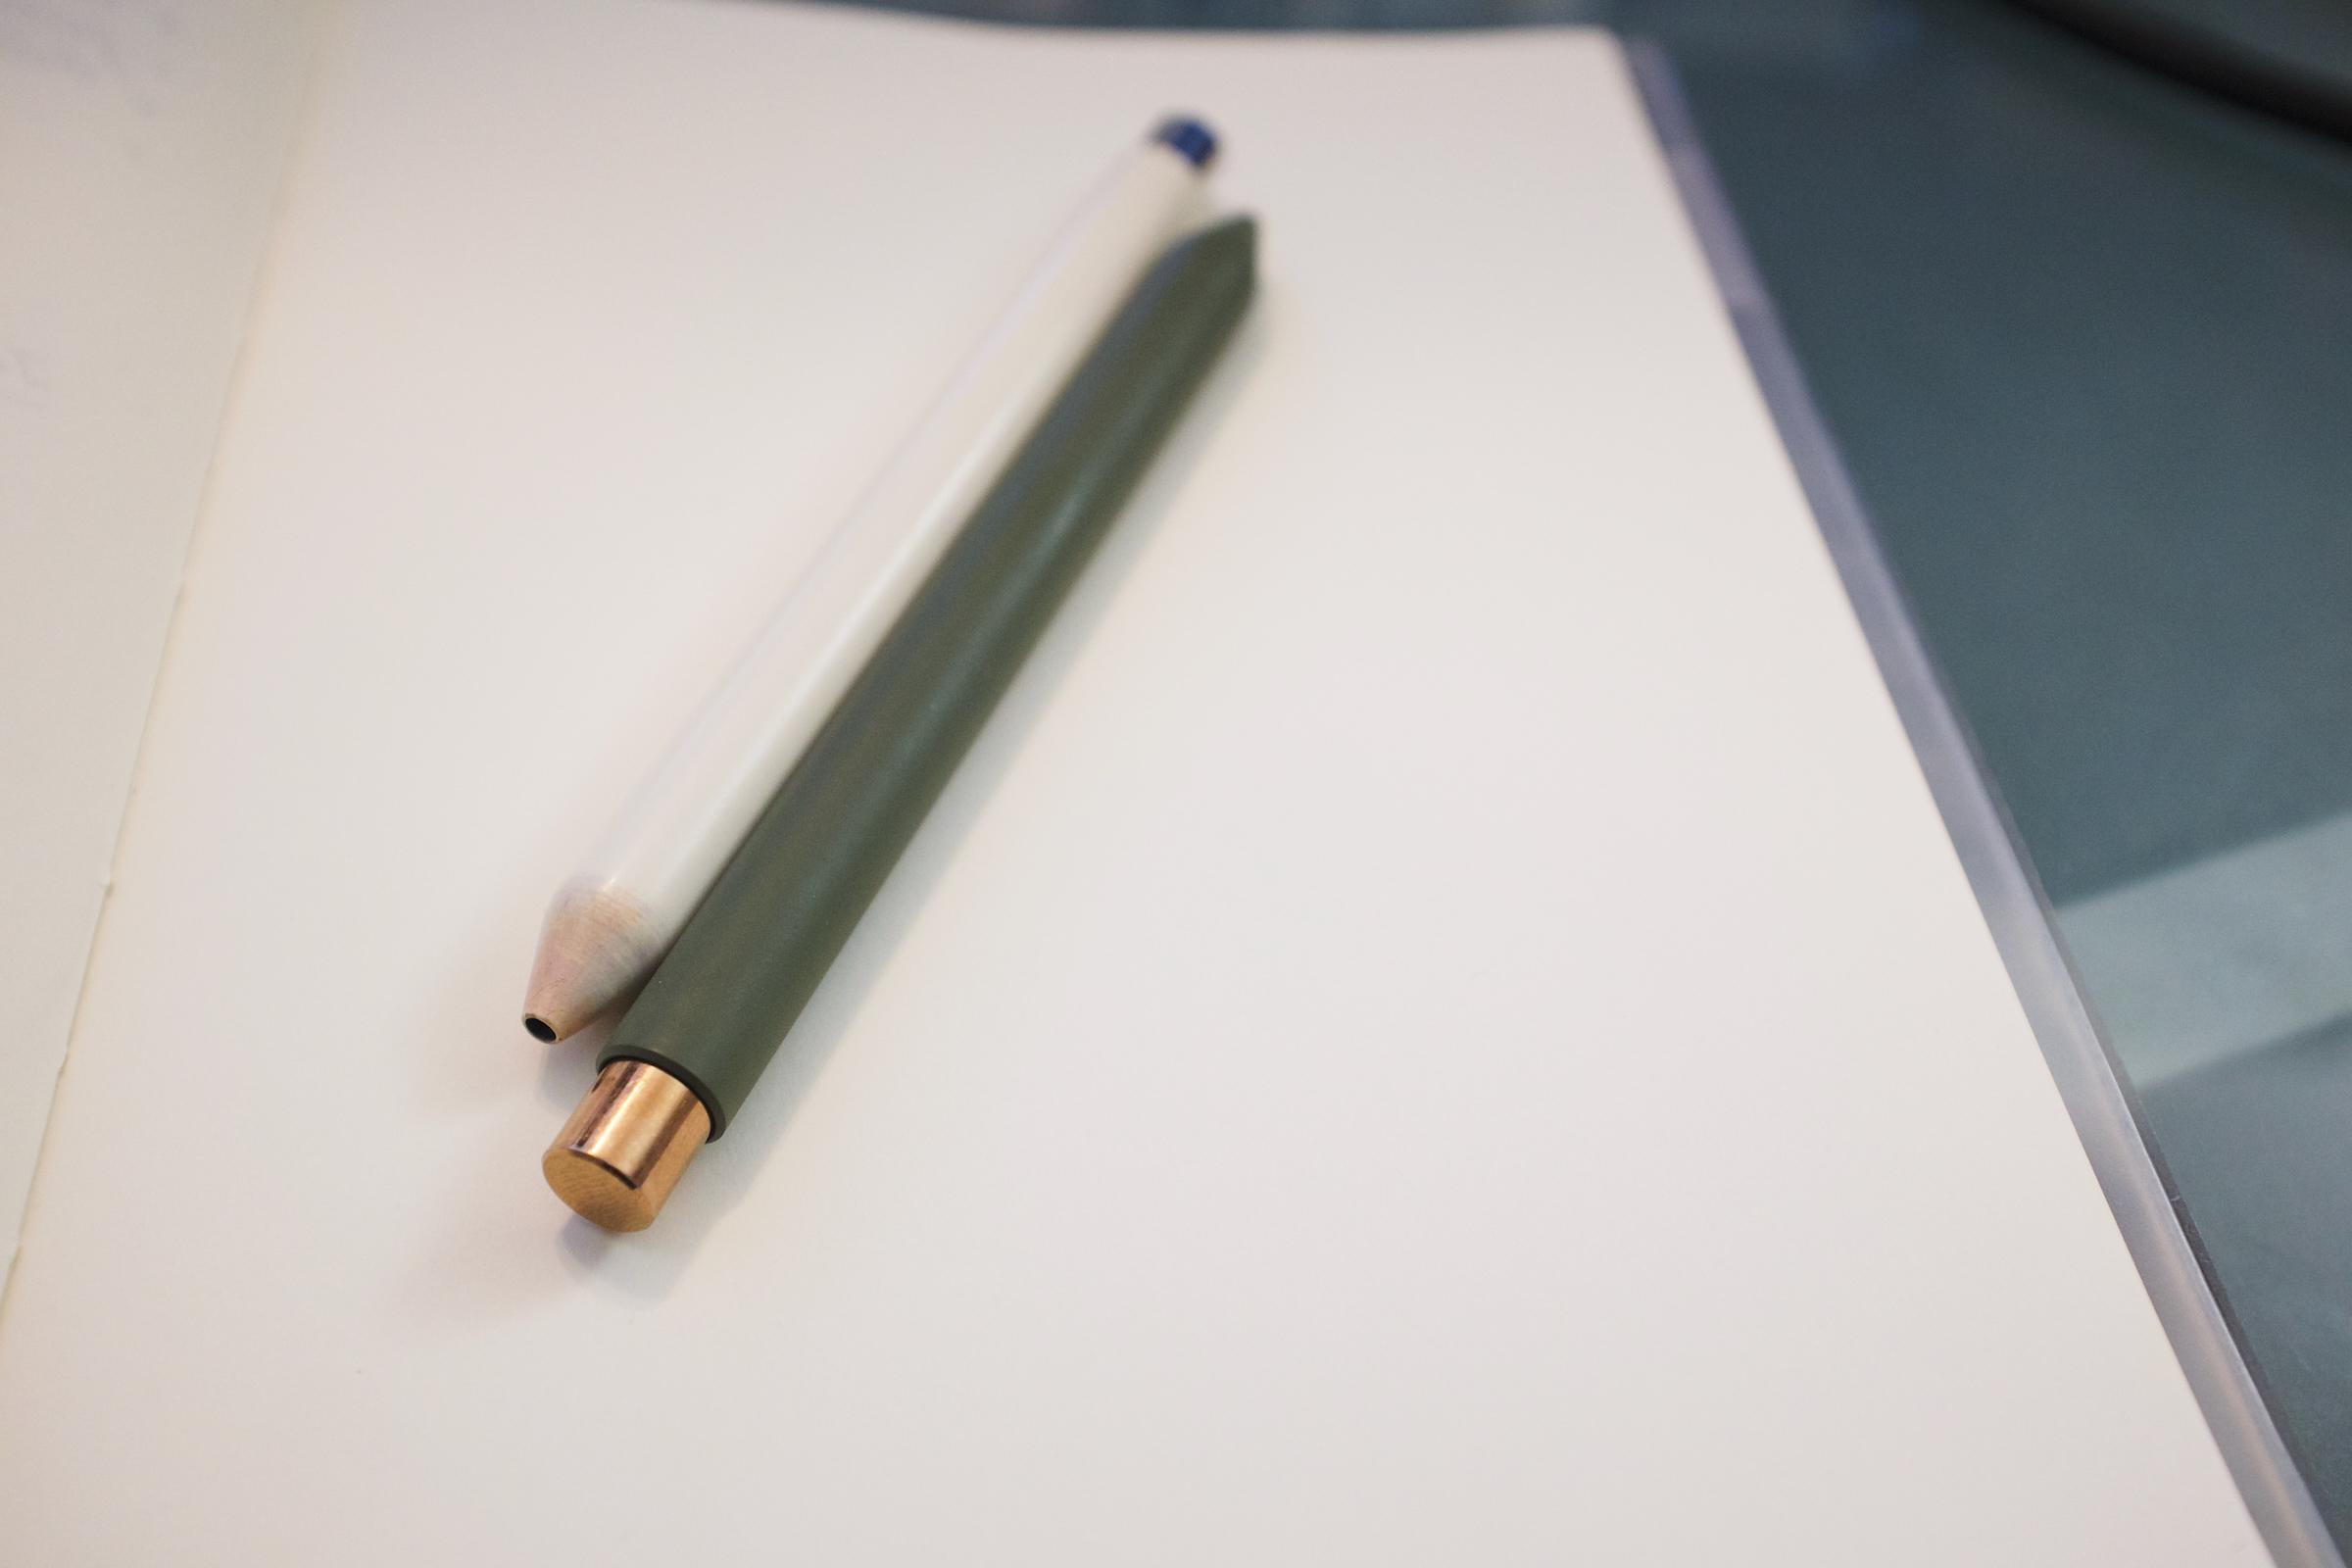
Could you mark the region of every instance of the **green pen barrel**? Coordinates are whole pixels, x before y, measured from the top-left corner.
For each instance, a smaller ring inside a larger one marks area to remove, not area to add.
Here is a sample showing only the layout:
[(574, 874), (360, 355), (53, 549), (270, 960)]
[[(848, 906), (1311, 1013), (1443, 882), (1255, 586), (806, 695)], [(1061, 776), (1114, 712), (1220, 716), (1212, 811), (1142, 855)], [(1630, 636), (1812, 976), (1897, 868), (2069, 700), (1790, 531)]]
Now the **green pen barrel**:
[(685, 1083), (709, 1109), (712, 1141), (724, 1132), (1241, 319), (1254, 286), (1255, 223), (1236, 218), (1175, 244), (1146, 275), (954, 543), (755, 825), (598, 1058), (646, 1061)]

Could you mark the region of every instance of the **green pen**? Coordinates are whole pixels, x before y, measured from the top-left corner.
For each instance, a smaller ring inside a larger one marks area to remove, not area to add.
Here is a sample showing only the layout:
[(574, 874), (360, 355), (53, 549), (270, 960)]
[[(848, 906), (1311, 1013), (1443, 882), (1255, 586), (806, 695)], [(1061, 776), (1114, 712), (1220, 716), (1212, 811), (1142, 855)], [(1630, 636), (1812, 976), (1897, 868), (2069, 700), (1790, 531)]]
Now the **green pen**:
[(700, 1146), (722, 1135), (1241, 319), (1254, 287), (1255, 222), (1241, 217), (1176, 243), (1145, 276), (859, 675), (733, 857), (600, 1055), (598, 1080), (542, 1158), (549, 1185), (578, 1213), (612, 1230), (649, 1226)]

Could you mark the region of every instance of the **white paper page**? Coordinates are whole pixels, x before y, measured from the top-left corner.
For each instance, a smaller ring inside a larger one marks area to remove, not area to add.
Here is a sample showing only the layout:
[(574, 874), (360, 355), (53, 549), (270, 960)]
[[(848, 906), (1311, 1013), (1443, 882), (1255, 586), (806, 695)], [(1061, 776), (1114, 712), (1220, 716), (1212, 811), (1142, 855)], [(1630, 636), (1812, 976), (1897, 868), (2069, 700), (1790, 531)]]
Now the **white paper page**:
[(15, 1012), (0, 1039), (0, 1277), (6, 1274), (85, 967), (181, 569), (294, 123), (311, 36), (308, 7), (270, 0), (0, 0), (0, 941)]
[[(1612, 43), (1593, 33), (1344, 41), (1053, 35), (760, 6), (451, 4), (357, 8), (336, 33), (156, 718), (116, 896), (0, 1337), (0, 1516), (30, 1562), (370, 1562), (2233, 1564), (2264, 1559), (2071, 1131), (1726, 323)], [(1170, 105), (1202, 110), (1229, 139), (1222, 192), (1264, 217), (1264, 293), (1242, 340), (934, 813), (764, 1084), (648, 1234), (615, 1240), (562, 1214), (536, 1156), (590, 1076), (590, 1050), (530, 1046), (514, 1014), (546, 892), (811, 548), (1106, 153)]]

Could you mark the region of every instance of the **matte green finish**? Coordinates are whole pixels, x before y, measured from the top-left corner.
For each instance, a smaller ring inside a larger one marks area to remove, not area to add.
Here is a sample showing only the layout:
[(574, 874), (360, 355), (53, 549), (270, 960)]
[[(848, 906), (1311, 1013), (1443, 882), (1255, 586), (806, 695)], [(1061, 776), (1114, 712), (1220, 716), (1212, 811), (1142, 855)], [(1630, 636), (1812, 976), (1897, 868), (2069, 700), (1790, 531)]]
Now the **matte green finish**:
[(1254, 283), (1254, 223), (1240, 218), (1176, 244), (1148, 273), (962, 531), (757, 823), (599, 1057), (647, 1060), (689, 1084), (708, 1105), (715, 1141), (748, 1095), (1242, 317)]

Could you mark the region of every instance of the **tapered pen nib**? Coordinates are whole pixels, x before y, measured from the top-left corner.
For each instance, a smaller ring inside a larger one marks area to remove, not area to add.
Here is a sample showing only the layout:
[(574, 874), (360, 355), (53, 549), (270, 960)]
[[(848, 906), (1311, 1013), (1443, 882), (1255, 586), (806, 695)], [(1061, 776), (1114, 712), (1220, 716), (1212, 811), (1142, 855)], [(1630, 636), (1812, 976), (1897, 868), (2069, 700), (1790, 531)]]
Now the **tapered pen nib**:
[(559, 892), (548, 912), (527, 987), (522, 1019), (526, 1032), (541, 1042), (556, 1042), (574, 1034), (641, 985), (661, 956), (642, 906), (610, 886), (571, 884)]

